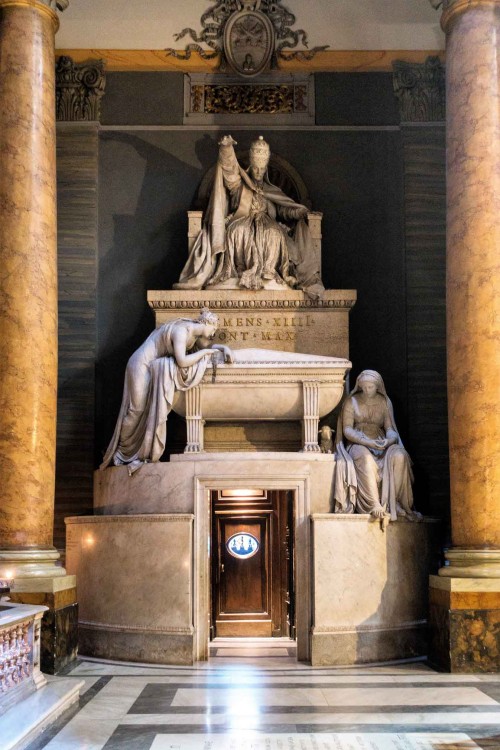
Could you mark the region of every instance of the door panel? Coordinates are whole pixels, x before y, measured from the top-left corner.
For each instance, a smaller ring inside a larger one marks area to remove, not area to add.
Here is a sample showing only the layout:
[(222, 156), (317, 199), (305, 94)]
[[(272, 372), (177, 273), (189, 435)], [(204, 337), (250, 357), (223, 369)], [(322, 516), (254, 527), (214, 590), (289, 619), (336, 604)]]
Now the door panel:
[[(243, 522), (230, 519), (221, 519), (221, 558), (222, 562), (221, 577), (221, 601), (220, 612), (227, 614), (260, 614), (267, 613), (268, 609), (267, 602), (268, 598), (266, 568), (266, 519), (259, 519)], [(244, 549), (241, 538), (243, 534), (249, 534), (257, 540), (258, 550), (250, 557), (237, 557), (228, 550), (228, 542), (235, 536), (237, 554), (238, 546)]]
[[(211, 636), (261, 636), (294, 637), (293, 586), (293, 495), (289, 491), (265, 491), (265, 496), (251, 500), (237, 497), (227, 498), (217, 491), (212, 492), (212, 606)], [(250, 535), (255, 539), (255, 543), (248, 537), (243, 535)]]

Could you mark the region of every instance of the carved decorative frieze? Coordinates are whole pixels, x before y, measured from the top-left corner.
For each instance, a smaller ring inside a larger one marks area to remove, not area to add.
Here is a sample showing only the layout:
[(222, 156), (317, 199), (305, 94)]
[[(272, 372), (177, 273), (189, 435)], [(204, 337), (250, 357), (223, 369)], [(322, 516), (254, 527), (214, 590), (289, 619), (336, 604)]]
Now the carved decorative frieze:
[(393, 66), (393, 81), (394, 91), (399, 101), (401, 117), (401, 122), (433, 122), (445, 120), (445, 68), (438, 57), (430, 57), (422, 64), (396, 61)]
[(105, 70), (104, 61), (100, 60), (77, 64), (70, 57), (62, 56), (57, 60), (56, 71), (56, 118), (60, 121), (97, 121), (100, 117), (100, 102), (105, 90)]
[[(350, 309), (355, 306), (356, 298), (342, 299), (321, 299), (317, 300), (305, 299), (299, 301), (270, 298), (268, 299), (251, 300), (247, 306), (251, 309), (288, 309), (292, 311), (299, 308), (327, 308)], [(148, 296), (148, 303), (151, 308), (155, 310), (168, 310), (172, 309), (185, 310), (191, 308), (201, 308), (208, 304), (203, 300), (183, 300), (153, 299)], [(210, 307), (225, 310), (232, 310), (236, 311), (242, 308), (243, 304), (238, 301), (226, 299), (218, 299), (209, 301)]]
[(309, 124), (314, 121), (314, 82), (312, 76), (275, 74), (260, 78), (258, 83), (224, 76), (207, 74), (186, 74), (185, 79), (185, 123), (190, 122), (232, 124), (265, 124), (266, 117), (272, 116), (274, 123), (279, 116), (281, 124)]
[[(256, 76), (269, 68), (277, 68), (280, 60), (311, 60), (318, 51), (326, 49), (328, 45), (308, 49), (307, 33), (303, 29), (295, 30), (291, 28), (296, 22), (295, 15), (287, 8), (282, 5), (282, 0), (217, 0), (201, 17), (200, 22), (203, 30), (199, 33), (192, 28), (186, 28), (174, 36), (176, 42), (188, 36), (192, 40), (183, 50), (167, 49), (166, 53), (180, 59), (189, 59), (193, 51), (197, 52), (204, 60), (219, 58), (219, 69), (224, 72), (228, 66), (240, 75), (246, 77)], [(300, 43), (305, 49), (295, 50)], [(200, 45), (209, 46), (208, 50)]]

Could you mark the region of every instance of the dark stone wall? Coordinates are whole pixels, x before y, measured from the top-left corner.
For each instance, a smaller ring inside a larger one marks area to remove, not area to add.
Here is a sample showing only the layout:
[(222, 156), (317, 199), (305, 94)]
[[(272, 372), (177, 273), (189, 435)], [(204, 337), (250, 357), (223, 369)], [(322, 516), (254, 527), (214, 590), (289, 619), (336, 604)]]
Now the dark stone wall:
[(92, 512), (92, 500), (95, 427), (94, 418), (95, 412), (96, 304), (97, 245), (98, 131), (96, 123), (60, 123), (57, 128), (58, 206), (58, 288), (59, 346), (57, 435), (54, 542), (59, 549), (65, 546), (65, 517)]
[[(350, 343), (354, 377), (365, 367), (380, 370), (393, 400), (399, 429), (415, 464), (420, 509), (446, 514), (446, 432), (442, 417), (446, 399), (443, 376), (444, 342), (444, 202), (441, 195), (445, 168), (443, 147), (436, 144), (436, 129), (420, 128), (413, 147), (410, 130), (401, 128), (390, 74), (320, 74), (316, 76), (316, 128), (286, 129), (257, 126), (251, 130), (232, 126), (202, 129), (182, 127), (183, 76), (176, 73), (110, 73), (102, 107), (102, 126), (99, 133), (98, 248), (96, 355), (95, 462), (96, 466), (112, 434), (121, 398), (123, 374), (128, 357), (150, 332), (155, 322), (146, 302), (147, 289), (168, 289), (176, 281), (187, 256), (187, 210), (194, 207), (200, 180), (216, 159), (218, 137), (230, 131), (242, 150), (261, 132), (269, 142), (273, 151), (288, 160), (299, 172), (308, 188), (314, 209), (323, 212), (323, 278), (326, 287), (358, 289), (358, 302), (352, 313)], [(427, 214), (430, 199), (432, 206), (431, 225), (440, 227), (429, 246), (430, 226), (421, 233), (412, 231)], [(433, 267), (432, 291), (422, 279), (431, 252)], [(434, 187), (429, 199), (426, 175), (430, 170)], [(421, 397), (435, 386), (433, 400)], [(430, 471), (429, 459), (438, 456)], [(433, 345), (426, 347), (430, 331)], [(416, 185), (411, 176), (420, 174)], [(436, 473), (441, 479), (436, 491)]]

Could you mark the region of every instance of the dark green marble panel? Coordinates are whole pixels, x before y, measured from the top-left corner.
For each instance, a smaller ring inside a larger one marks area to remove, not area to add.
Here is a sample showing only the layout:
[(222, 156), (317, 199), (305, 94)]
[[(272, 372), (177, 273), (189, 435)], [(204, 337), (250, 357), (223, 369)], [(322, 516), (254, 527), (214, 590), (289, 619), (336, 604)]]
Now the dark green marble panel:
[(57, 674), (77, 658), (78, 638), (78, 604), (76, 603), (56, 610), (50, 609), (44, 615), (42, 619), (41, 638), (41, 668), (43, 672), (50, 674)]

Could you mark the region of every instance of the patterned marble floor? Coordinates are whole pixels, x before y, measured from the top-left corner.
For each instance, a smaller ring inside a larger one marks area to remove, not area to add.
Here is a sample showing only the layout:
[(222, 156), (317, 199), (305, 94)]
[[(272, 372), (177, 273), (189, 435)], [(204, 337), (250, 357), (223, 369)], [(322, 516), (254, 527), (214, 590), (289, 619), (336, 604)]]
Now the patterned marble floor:
[(422, 662), (354, 668), (314, 668), (296, 662), (294, 643), (283, 639), (223, 639), (212, 642), (210, 662), (192, 667), (168, 667), (80, 660), (68, 675), (85, 681), (79, 705), (62, 716), (57, 723), (29, 746), (28, 750), (237, 750), (467, 750), (478, 747), (488, 750), (500, 750), (500, 675), (449, 675), (436, 673)]

